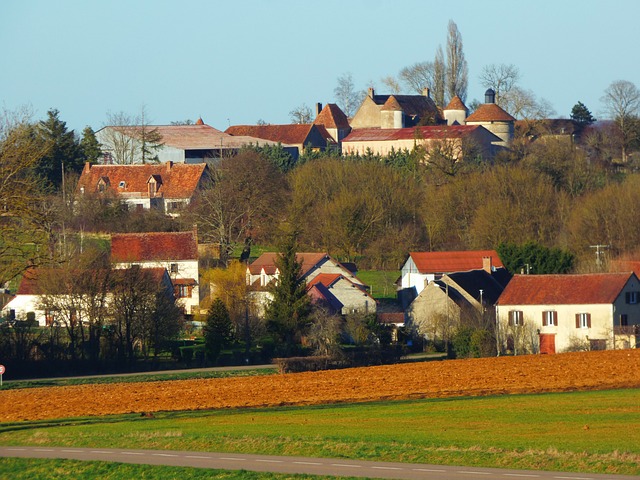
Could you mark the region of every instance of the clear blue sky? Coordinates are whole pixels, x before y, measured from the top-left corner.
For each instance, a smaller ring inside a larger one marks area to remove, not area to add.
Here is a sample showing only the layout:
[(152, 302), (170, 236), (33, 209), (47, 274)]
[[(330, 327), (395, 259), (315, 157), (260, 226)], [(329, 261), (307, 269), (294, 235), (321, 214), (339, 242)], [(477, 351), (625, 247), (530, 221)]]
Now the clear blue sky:
[(558, 117), (568, 117), (572, 106), (580, 99), (597, 117), (602, 110), (600, 99), (607, 85), (620, 78), (640, 85), (640, 54), (637, 49), (640, 0), (537, 0), (532, 2), (481, 0), (434, 1), (330, 0), (319, 1), (285, 0), (181, 1), (149, 0), (0, 0), (0, 109), (14, 110), (24, 105), (32, 106), (36, 119), (44, 118), (48, 109), (56, 107), (70, 128), (80, 131), (86, 124), (97, 130), (107, 122), (107, 112), (139, 113), (143, 103), (153, 124), (203, 117), (206, 123), (223, 130), (230, 124), (252, 124), (261, 119), (270, 123), (289, 123), (289, 112), (298, 105), (335, 102), (333, 92), (339, 76), (350, 71), (358, 90), (374, 85), (380, 93), (385, 93), (380, 78), (397, 74), (402, 67), (433, 58), (438, 45), (446, 43), (448, 20), (453, 19), (460, 30), (469, 67), (468, 101), (485, 98), (477, 78), (483, 66), (494, 63), (515, 64), (521, 71), (520, 85), (552, 103)]

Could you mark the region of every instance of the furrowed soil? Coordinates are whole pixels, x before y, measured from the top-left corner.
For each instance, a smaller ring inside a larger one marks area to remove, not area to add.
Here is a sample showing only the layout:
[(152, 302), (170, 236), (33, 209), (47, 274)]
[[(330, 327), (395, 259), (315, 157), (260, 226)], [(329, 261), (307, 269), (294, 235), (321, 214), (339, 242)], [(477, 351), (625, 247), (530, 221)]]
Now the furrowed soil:
[(163, 411), (218, 409), (274, 406), (323, 404), (425, 398), (598, 390), (629, 388), (640, 388), (640, 350), (619, 350), (572, 353), (427, 362), (316, 372), (264, 376), (86, 385), (21, 389), (0, 391), (0, 422), (8, 422), (132, 413), (149, 413)]

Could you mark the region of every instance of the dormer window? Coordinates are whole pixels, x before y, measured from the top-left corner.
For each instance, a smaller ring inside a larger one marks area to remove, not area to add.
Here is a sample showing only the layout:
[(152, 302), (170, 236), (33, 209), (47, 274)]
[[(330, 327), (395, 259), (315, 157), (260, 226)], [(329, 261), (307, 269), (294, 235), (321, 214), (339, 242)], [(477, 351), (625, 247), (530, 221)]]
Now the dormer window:
[(123, 180), (119, 182), (118, 187), (121, 188), (125, 188), (126, 186), (126, 181)]

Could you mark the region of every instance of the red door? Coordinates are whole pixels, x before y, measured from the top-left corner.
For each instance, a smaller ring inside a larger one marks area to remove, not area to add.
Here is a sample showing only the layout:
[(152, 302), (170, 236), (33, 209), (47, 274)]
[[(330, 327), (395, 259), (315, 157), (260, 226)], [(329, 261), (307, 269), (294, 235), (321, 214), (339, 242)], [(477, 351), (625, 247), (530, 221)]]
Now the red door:
[(555, 347), (555, 334), (543, 334), (539, 334), (540, 346), (540, 354), (556, 354)]

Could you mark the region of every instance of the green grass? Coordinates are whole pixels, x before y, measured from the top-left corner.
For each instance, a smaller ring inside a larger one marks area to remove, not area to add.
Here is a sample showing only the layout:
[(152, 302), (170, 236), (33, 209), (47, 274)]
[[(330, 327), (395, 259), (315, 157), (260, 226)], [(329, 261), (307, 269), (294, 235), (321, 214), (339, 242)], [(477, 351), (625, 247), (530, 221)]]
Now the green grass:
[(309, 456), (475, 466), (640, 475), (640, 416), (639, 389), (611, 391), (453, 399), (438, 399), (325, 406), (171, 413), (156, 414), (154, 418), (125, 416), (78, 420), (65, 425), (60, 422), (0, 424), (0, 445), (40, 445), (85, 447), (165, 449)]
[(0, 458), (0, 478), (20, 480), (90, 479), (129, 480), (133, 479), (160, 480), (170, 479), (191, 480), (201, 479), (222, 480), (305, 480), (340, 479), (347, 480), (355, 477), (330, 477), (309, 475), (251, 472), (242, 470), (236, 471), (143, 465), (127, 464), (111, 462), (88, 462), (68, 460), (27, 459), (25, 458)]
[(358, 278), (371, 287), (370, 294), (377, 299), (396, 299), (396, 286), (394, 282), (400, 277), (400, 270), (388, 271), (366, 270), (357, 271)]
[(277, 373), (277, 367), (270, 367), (268, 368), (245, 370), (229, 370), (203, 371), (195, 372), (187, 370), (183, 372), (173, 373), (169, 374), (165, 373), (142, 373), (134, 375), (118, 375), (103, 377), (95, 377), (91, 376), (85, 377), (43, 379), (41, 380), (21, 380), (8, 382), (4, 382), (0, 390), (58, 386), (64, 386), (90, 384), (131, 383), (158, 381), (197, 379), (218, 378), (269, 375)]

